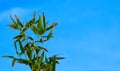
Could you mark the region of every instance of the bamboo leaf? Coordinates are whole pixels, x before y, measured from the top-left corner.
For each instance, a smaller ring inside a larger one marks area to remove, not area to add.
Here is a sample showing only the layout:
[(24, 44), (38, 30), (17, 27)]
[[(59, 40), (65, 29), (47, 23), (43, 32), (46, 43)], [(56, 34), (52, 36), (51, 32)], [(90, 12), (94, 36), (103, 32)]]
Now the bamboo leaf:
[(39, 28), (38, 28), (35, 26), (33, 26), (32, 29), (33, 32), (38, 35), (42, 35), (42, 32), (40, 32)]
[(17, 25), (15, 24), (9, 25), (10, 27), (10, 28), (14, 29), (19, 30)]
[(18, 16), (15, 15), (17, 22), (17, 23), (20, 27), (21, 29), (23, 26), (23, 25), (19, 19)]
[(63, 57), (56, 57), (57, 60), (66, 59)]
[(37, 41), (34, 42), (38, 42), (42, 43), (46, 41), (47, 40), (44, 40), (41, 38)]
[(45, 48), (38, 46), (39, 49), (44, 51), (47, 52), (49, 51)]
[(56, 64), (60, 64), (59, 61), (56, 61)]
[(47, 41), (48, 40), (52, 37), (53, 33), (53, 30), (51, 30), (47, 37)]
[(17, 25), (17, 24), (11, 15), (10, 16), (10, 17), (13, 23)]
[(16, 36), (12, 39), (18, 39), (19, 40), (23, 38), (24, 37), (26, 36), (23, 34), (21, 34)]
[(42, 52), (40, 59), (40, 63), (43, 61), (44, 57), (44, 52)]
[(28, 37), (29, 39), (33, 41), (35, 39), (29, 36)]
[(57, 23), (54, 23), (52, 24), (46, 28), (46, 32), (47, 31), (55, 27), (56, 25), (57, 27)]
[(22, 30), (21, 29), (20, 34), (24, 34), (25, 32), (28, 28), (24, 26)]
[(53, 68), (51, 64), (49, 64), (49, 70), (52, 71), (53, 71)]
[(29, 28), (31, 25), (30, 23), (32, 21), (27, 22), (25, 25), (25, 29)]
[(43, 24), (45, 30), (46, 28), (46, 21), (44, 13), (43, 12), (42, 18), (43, 16)]
[(47, 56), (46, 58), (45, 56), (45, 60), (48, 65), (49, 63)]
[(32, 61), (32, 51), (29, 47), (27, 50), (27, 55), (30, 61), (31, 59)]
[(45, 48), (38, 46), (34, 49), (36, 50), (36, 54), (38, 54), (41, 50), (45, 52), (47, 52), (49, 51)]
[(14, 24), (10, 25), (10, 28), (18, 30), (20, 30), (20, 28), (19, 28), (17, 23), (12, 17), (11, 15), (10, 17), (13, 23)]
[(16, 52), (16, 54), (19, 54), (18, 51), (16, 43), (17, 43), (17, 39), (15, 42), (14, 40), (14, 45)]
[(12, 67), (15, 65), (16, 61), (15, 57), (12, 62)]
[(31, 63), (31, 61), (24, 59), (16, 59), (18, 63), (21, 63), (26, 65), (30, 65)]
[(37, 26), (41, 31), (42, 29), (42, 19), (43, 21), (42, 17), (39, 17), (38, 23)]
[(20, 46), (21, 54), (25, 53), (24, 52), (24, 49), (22, 44), (20, 40), (18, 40), (19, 46)]
[(5, 58), (12, 58), (13, 59), (15, 57), (11, 56), (2, 56)]
[(37, 46), (36, 49), (35, 48), (36, 51), (37, 56), (40, 50)]

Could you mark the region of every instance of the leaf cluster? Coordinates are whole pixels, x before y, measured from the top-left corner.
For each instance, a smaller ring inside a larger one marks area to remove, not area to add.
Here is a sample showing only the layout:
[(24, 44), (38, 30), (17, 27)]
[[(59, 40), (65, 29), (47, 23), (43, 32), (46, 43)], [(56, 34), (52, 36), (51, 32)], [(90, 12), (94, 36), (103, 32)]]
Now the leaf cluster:
[[(22, 23), (18, 17), (18, 16), (15, 15), (16, 21), (11, 15), (10, 17), (12, 21), (13, 24), (9, 25), (11, 29), (18, 30), (19, 32), (19, 34), (15, 36), (14, 36), (13, 40), (14, 38), (14, 45), (16, 53), (19, 57), (17, 58), (13, 56), (4, 56), (2, 57), (9, 58), (13, 59), (12, 64), (13, 67), (17, 61), (17, 63), (19, 63), (27, 65), (31, 68), (32, 71), (55, 71), (56, 67), (56, 64), (59, 64), (58, 60), (64, 59), (63, 57), (59, 57), (55, 55), (50, 57), (47, 57), (46, 54), (48, 51), (45, 47), (41, 46), (41, 42), (43, 44), (45, 42), (46, 42), (52, 38), (53, 34), (54, 27), (58, 24), (57, 23), (53, 23), (50, 25), (49, 26), (47, 21), (46, 23), (46, 19), (44, 13), (42, 14), (43, 15), (38, 17), (40, 18), (36, 18), (36, 14), (35, 12), (31, 20), (27, 22), (24, 24)], [(30, 36), (25, 32), (28, 32), (28, 30), (32, 31), (34, 34), (38, 36), (38, 40), (37, 38), (36, 40), (34, 36)]]

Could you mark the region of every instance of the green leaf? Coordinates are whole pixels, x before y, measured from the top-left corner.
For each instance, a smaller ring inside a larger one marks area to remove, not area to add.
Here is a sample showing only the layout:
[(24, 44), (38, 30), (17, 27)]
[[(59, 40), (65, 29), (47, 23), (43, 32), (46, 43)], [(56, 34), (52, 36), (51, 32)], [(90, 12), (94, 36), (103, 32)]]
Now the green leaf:
[(37, 41), (34, 42), (38, 42), (42, 43), (46, 41), (47, 40), (44, 40), (41, 38)]
[(47, 37), (47, 41), (48, 40), (52, 37), (53, 33), (53, 30), (51, 30)]
[(49, 66), (49, 71), (53, 71), (53, 67), (50, 63)]
[(10, 25), (10, 28), (18, 30), (20, 30), (20, 28), (19, 28), (17, 23), (12, 17), (11, 15), (10, 17), (13, 23), (14, 24)]
[(47, 64), (49, 63), (48, 59), (49, 58), (45, 57), (45, 60)]
[(60, 64), (59, 61), (56, 61), (57, 64)]
[(42, 18), (43, 16), (43, 24), (45, 30), (46, 28), (46, 21), (44, 13), (43, 12)]
[(38, 23), (37, 26), (41, 31), (42, 29), (42, 19), (43, 21), (42, 17), (39, 17)]
[(33, 26), (32, 29), (33, 32), (38, 35), (42, 35), (42, 32), (40, 32), (39, 28), (38, 28), (35, 26)]
[(29, 36), (28, 37), (29, 39), (33, 41), (35, 39)]
[(26, 65), (30, 65), (31, 63), (31, 61), (24, 59), (23, 59), (19, 58), (21, 59), (16, 59), (18, 63), (21, 63)]
[(32, 51), (29, 47), (27, 50), (27, 55), (30, 61), (31, 59), (32, 61)]
[(49, 57), (49, 64), (53, 63), (52, 62), (52, 57)]
[(47, 31), (55, 27), (56, 25), (57, 27), (57, 23), (54, 23), (52, 24), (46, 28), (46, 32)]
[(10, 27), (10, 28), (14, 29), (19, 30), (17, 25), (15, 24), (9, 25)]
[(16, 43), (17, 43), (17, 39), (15, 42), (14, 40), (14, 45), (16, 52), (16, 54), (19, 54), (18, 51)]
[(56, 71), (56, 62), (53, 62), (53, 71)]
[(5, 58), (12, 58), (13, 59), (15, 57), (11, 56), (2, 56)]
[(25, 24), (25, 29), (29, 28), (31, 26), (30, 21)]
[(45, 48), (38, 46), (39, 49), (44, 51), (47, 52), (49, 51)]
[(38, 54), (40, 50), (37, 46), (35, 49), (36, 50), (36, 54)]
[(15, 23), (17, 26), (17, 24), (11, 15), (10, 17), (12, 21), (14, 25)]
[(13, 59), (12, 64), (12, 68), (15, 64), (16, 62), (16, 59)]
[(19, 19), (18, 16), (15, 15), (17, 22), (17, 23), (20, 27), (21, 29), (23, 26), (23, 25)]
[(40, 59), (40, 63), (43, 61), (44, 57), (44, 52), (42, 52)]
[(66, 59), (63, 57), (56, 57), (57, 60)]
[(20, 40), (18, 40), (19, 46), (22, 53), (23, 54), (24, 53), (24, 49), (22, 44)]
[(45, 48), (38, 46), (36, 48), (35, 46), (36, 54), (38, 54), (42, 49), (42, 51), (47, 52), (49, 51)]
[(21, 34), (16, 36), (12, 39), (18, 39), (19, 40), (23, 38), (24, 37), (26, 36), (23, 34)]
[(21, 31), (20, 34), (24, 34), (25, 32), (28, 28), (24, 27)]

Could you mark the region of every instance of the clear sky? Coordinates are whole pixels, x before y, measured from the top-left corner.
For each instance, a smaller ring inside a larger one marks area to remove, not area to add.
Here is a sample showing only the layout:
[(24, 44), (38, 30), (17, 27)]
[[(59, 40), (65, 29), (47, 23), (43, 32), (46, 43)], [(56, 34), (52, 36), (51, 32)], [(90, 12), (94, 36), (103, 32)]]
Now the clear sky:
[(15, 35), (15, 32), (7, 27), (6, 25), (10, 24), (11, 22), (9, 15), (13, 15), (15, 14), (19, 16), (22, 20), (23, 21), (29, 20), (32, 16), (35, 9), (37, 13), (38, 14), (42, 15), (41, 14), (44, 10), (45, 16), (46, 14), (47, 19), (50, 23), (54, 22), (58, 22), (59, 24), (55, 29), (54, 38), (49, 41), (48, 44), (43, 45), (46, 46), (49, 50), (50, 55), (58, 54), (62, 56), (66, 57), (66, 59), (59, 62), (62, 64), (57, 65), (57, 71), (81, 71), (85, 70), (86, 71), (93, 70), (97, 70), (101, 71), (102, 70), (109, 71), (116, 70), (120, 70), (120, 1), (118, 0), (0, 0), (0, 70), (3, 71), (30, 71), (29, 67), (25, 68), (27, 67), (25, 65), (17, 64), (12, 68), (10, 64), (11, 64), (11, 60), (2, 58), (3, 55), (15, 55), (15, 51), (14, 49), (12, 37)]

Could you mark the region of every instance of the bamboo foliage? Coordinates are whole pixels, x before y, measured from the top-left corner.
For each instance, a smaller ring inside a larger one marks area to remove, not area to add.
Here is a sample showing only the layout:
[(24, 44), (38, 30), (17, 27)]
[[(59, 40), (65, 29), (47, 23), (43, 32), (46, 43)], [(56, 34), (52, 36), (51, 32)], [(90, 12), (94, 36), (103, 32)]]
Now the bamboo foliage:
[[(44, 43), (51, 39), (53, 35), (55, 25), (56, 27), (57, 25), (57, 23), (53, 23), (50, 25), (48, 25), (47, 21), (46, 23), (46, 19), (44, 14), (43, 12), (42, 16), (39, 16), (38, 20), (36, 17), (36, 13), (34, 13), (34, 15), (32, 19), (24, 24), (22, 23), (18, 17), (18, 16), (15, 15), (16, 21), (11, 15), (10, 17), (12, 21), (13, 24), (10, 25), (10, 28), (16, 30), (18, 30), (20, 33), (17, 35), (13, 37), (14, 41), (14, 45), (16, 53), (19, 57), (17, 58), (13, 56), (2, 56), (6, 58), (10, 58), (14, 61), (12, 61), (12, 66), (14, 66), (16, 62), (17, 63), (28, 65), (31, 69), (31, 71), (56, 71), (56, 64), (59, 64), (58, 60), (64, 59), (63, 57), (59, 57), (55, 55), (50, 57), (47, 57), (46, 54), (48, 51), (47, 49), (42, 46), (41, 47), (41, 43)], [(38, 38), (37, 40), (35, 36), (34, 37), (29, 35), (29, 34), (25, 33), (29, 30), (32, 31)]]

